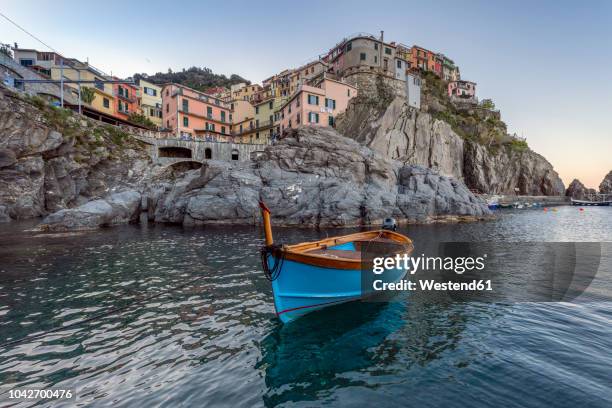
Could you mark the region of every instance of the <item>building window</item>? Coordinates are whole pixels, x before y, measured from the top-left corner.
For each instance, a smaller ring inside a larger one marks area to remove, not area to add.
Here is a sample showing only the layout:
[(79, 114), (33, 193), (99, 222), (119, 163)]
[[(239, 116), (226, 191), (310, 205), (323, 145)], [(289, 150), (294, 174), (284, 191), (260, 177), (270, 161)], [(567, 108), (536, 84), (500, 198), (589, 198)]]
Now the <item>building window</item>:
[(291, 114), (291, 102), (288, 106), (288, 114)]
[(211, 148), (206, 148), (205, 151), (205, 159), (212, 159), (212, 152)]
[(270, 110), (273, 109), (273, 102), (269, 102), (269, 108)]
[(187, 99), (183, 99), (182, 102), (182, 110), (185, 112), (189, 112), (189, 104)]
[(374, 56), (374, 63), (377, 64), (378, 62), (378, 57), (376, 56)]
[(378, 50), (378, 43), (374, 43), (374, 49), (377, 50)]
[(170, 123), (168, 119), (167, 122), (167, 128), (170, 128)]
[(151, 96), (157, 96), (157, 90), (152, 88), (146, 87), (144, 87), (144, 93)]
[(166, 104), (166, 111), (168, 114), (169, 110), (169, 104)]
[(385, 54), (390, 55), (392, 54), (391, 48), (385, 47)]
[(225, 134), (226, 130), (225, 126), (221, 126), (221, 133), (224, 134)]
[(211, 119), (212, 119), (213, 115), (212, 107), (207, 107), (207, 117)]
[(365, 61), (366, 59), (366, 53), (360, 53), (360, 61)]
[(308, 104), (313, 105), (319, 105), (319, 97), (315, 95), (310, 95), (309, 93), (308, 98)]
[(183, 119), (183, 125), (184, 127), (188, 127), (189, 125), (189, 121), (188, 117), (184, 116)]
[(397, 60), (397, 68), (400, 68), (401, 70), (402, 66), (402, 62), (401, 60)]
[(259, 106), (256, 106), (255, 109), (255, 114), (259, 114)]
[(334, 119), (332, 115), (329, 115), (328, 120), (328, 125), (333, 127), (334, 125)]
[(106, 108), (110, 108), (110, 102), (108, 98), (103, 98), (103, 107)]
[(350, 91), (350, 89), (347, 89), (347, 96), (350, 97), (351, 96)]
[(301, 122), (301, 117), (299, 113), (296, 116), (296, 123), (298, 126)]
[(256, 139), (259, 139), (260, 137), (259, 132), (256, 132)]
[(26, 67), (31, 66), (35, 63), (34, 62), (32, 59), (20, 59), (20, 63), (21, 65)]
[(225, 111), (221, 111), (221, 121), (224, 122), (225, 122), (225, 115), (226, 115)]
[(349, 42), (346, 46), (346, 52), (347, 52), (351, 51), (352, 47), (352, 42)]
[(319, 114), (314, 112), (309, 112), (309, 123), (319, 123)]

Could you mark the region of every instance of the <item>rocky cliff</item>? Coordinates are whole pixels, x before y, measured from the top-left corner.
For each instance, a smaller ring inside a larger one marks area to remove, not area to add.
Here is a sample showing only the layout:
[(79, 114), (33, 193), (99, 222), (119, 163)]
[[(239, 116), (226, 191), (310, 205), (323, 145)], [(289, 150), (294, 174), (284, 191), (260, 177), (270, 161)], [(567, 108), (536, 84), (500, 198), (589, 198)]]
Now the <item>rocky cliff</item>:
[(273, 212), (275, 222), (287, 225), (312, 226), (347, 226), (377, 224), (390, 215), (402, 222), (428, 222), (452, 216), (483, 216), (489, 213), (485, 205), (468, 191), (462, 183), (423, 167), (406, 165), (387, 158), (339, 134), (332, 129), (304, 127), (292, 132), (277, 144), (267, 147), (264, 154), (253, 163), (237, 164), (212, 162), (198, 174), (191, 174), (179, 183), (158, 187), (151, 201), (157, 221), (181, 222), (185, 224), (198, 223), (252, 223), (259, 215), (257, 201), (261, 197)]
[(574, 179), (570, 184), (565, 192), (565, 196), (573, 198), (578, 200), (582, 200), (586, 199), (588, 194), (593, 194), (597, 192), (593, 189), (587, 188), (584, 184), (577, 179)]
[(599, 189), (600, 193), (605, 194), (612, 194), (612, 169), (604, 178), (601, 183), (600, 182)]
[(139, 143), (117, 129), (73, 114), (67, 110), (48, 107), (44, 101), (34, 98), (25, 98), (0, 89), (0, 220), (5, 221), (43, 216), (61, 209), (82, 204), (92, 199), (104, 196), (117, 189), (136, 184), (142, 180), (150, 162), (143, 147)]
[[(473, 220), (490, 214), (486, 205), (472, 194), (461, 182), (426, 168), (391, 160), (328, 128), (304, 127), (290, 133), (275, 145), (266, 147), (265, 153), (251, 163), (209, 161), (199, 170), (190, 171), (176, 179), (153, 182), (142, 192), (150, 220), (187, 225), (216, 224), (258, 224), (260, 220), (258, 201), (262, 198), (271, 210), (275, 225), (310, 227), (349, 226), (380, 224), (385, 217), (392, 216), (400, 222), (426, 222), (446, 220)], [(43, 229), (52, 230), (72, 229), (75, 224), (79, 229), (90, 222), (90, 210), (78, 208), (72, 211), (74, 216), (85, 218), (85, 222), (76, 222), (70, 217), (52, 215), (43, 221)], [(113, 215), (110, 203), (100, 203), (96, 208), (107, 208), (103, 216), (96, 215), (92, 222), (94, 227), (102, 220), (112, 219)], [(123, 219), (130, 217), (128, 212), (123, 211)], [(126, 207), (124, 198), (120, 203)]]
[(462, 179), (469, 188), (492, 194), (514, 194), (517, 187), (522, 195), (563, 195), (565, 191), (562, 181), (547, 160), (529, 149), (524, 142), (507, 136), (505, 124), (499, 119), (499, 112), (477, 107), (457, 107), (446, 98), (443, 85), (439, 79), (428, 76), (425, 83), (421, 110), (409, 107), (405, 98), (394, 94), (387, 89), (385, 81), (373, 80), (373, 87), (377, 89), (375, 93), (361, 94), (352, 100), (346, 112), (338, 118), (338, 129), (340, 133), (391, 158), (407, 164), (416, 164), (436, 169), (442, 174)]

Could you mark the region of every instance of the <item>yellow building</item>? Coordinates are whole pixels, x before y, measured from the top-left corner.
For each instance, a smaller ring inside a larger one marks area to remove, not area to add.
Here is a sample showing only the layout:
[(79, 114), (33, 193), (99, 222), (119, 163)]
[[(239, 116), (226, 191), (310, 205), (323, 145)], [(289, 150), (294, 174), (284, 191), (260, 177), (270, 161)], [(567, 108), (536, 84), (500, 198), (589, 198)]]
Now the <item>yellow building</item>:
[(158, 127), (162, 127), (162, 106), (161, 87), (143, 79), (140, 79), (138, 85), (138, 102), (141, 113)]
[(237, 100), (250, 101), (254, 95), (261, 91), (261, 86), (257, 84), (248, 85), (244, 83), (241, 83), (236, 85), (232, 85), (230, 89), (230, 100), (233, 101)]
[[(92, 81), (101, 81), (107, 79), (104, 75), (86, 63), (71, 59), (63, 67), (56, 65), (50, 67), (51, 80), (60, 80), (63, 72), (64, 79)], [(81, 85), (82, 88), (86, 87), (94, 91), (94, 97), (90, 104), (83, 98), (83, 104), (91, 107), (96, 110), (109, 115), (114, 115), (114, 99), (113, 95), (112, 84), (99, 82), (88, 85)], [(74, 89), (73, 93), (78, 94), (78, 84), (65, 84)]]
[(252, 135), (252, 143), (258, 143), (266, 144), (271, 142), (280, 132), (280, 118), (277, 112), (278, 112), (282, 104), (283, 98), (279, 97), (274, 97), (254, 104), (255, 112), (255, 124), (254, 132)]

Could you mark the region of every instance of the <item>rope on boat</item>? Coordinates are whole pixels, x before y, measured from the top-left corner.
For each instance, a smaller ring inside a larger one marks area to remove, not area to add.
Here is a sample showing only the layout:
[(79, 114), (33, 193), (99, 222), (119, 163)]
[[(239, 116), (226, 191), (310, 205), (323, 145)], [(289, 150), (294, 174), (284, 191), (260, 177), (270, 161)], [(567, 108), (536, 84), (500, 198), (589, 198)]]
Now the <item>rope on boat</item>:
[(17, 344), (27, 341), (35, 340), (56, 332), (63, 331), (90, 322), (112, 315), (127, 309), (135, 305), (142, 304), (148, 301), (169, 293), (182, 289), (191, 284), (203, 278), (206, 275), (201, 275), (182, 284), (132, 302), (126, 305), (114, 308), (102, 313), (97, 314), (86, 319), (63, 326), (57, 327), (37, 334), (32, 336), (28, 336), (0, 344), (0, 348)]
[[(272, 245), (268, 246), (263, 246), (260, 252), (262, 266), (266, 279), (271, 282), (276, 280), (280, 275), (285, 255), (281, 245)], [(271, 268), (268, 262), (268, 257), (272, 257), (274, 261)]]

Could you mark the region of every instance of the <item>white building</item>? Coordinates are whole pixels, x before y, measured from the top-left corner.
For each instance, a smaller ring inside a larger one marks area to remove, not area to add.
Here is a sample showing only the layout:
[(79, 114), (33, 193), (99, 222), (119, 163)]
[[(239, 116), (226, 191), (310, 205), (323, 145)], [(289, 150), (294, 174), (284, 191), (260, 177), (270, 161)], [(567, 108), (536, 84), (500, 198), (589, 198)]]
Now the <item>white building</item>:
[(408, 101), (409, 106), (420, 109), (421, 90), (421, 77), (411, 72), (406, 74), (406, 93)]

